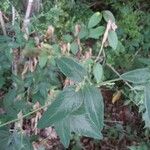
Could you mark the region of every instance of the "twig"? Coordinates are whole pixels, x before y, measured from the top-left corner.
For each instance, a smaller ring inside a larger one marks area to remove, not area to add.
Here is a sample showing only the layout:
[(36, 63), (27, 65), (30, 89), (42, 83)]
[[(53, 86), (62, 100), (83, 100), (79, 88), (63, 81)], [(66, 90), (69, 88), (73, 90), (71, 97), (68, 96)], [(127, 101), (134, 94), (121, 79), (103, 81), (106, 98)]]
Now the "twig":
[[(23, 115), (21, 119), (23, 119), (41, 110), (42, 109), (46, 108), (46, 107), (50, 105), (48, 104), (45, 105), (37, 109), (33, 110), (33, 111), (28, 113), (24, 115)], [(1, 124), (0, 123), (0, 128), (4, 126), (8, 125), (12, 123), (14, 123), (20, 120), (20, 118), (15, 118), (17, 119), (14, 119), (5, 123)]]
[(104, 85), (118, 81), (123, 80), (121, 78), (118, 78), (114, 79), (102, 82), (101, 83), (96, 86), (99, 87), (103, 85)]
[(105, 123), (116, 123), (123, 124), (123, 121), (119, 121), (111, 120), (104, 120)]
[(12, 25), (14, 25), (15, 21), (15, 15), (16, 17), (15, 10), (15, 9), (13, 5), (12, 6)]
[(103, 36), (102, 43), (100, 50), (96, 59), (95, 60), (96, 63), (100, 58), (101, 54), (103, 50), (104, 44), (106, 41), (108, 37), (109, 30), (111, 29), (112, 22), (110, 19), (107, 24), (107, 26), (105, 32)]
[(26, 39), (28, 39), (29, 33), (28, 26), (30, 22), (30, 21), (29, 17), (30, 19), (31, 10), (33, 3), (34, 0), (28, 0), (28, 4), (25, 16), (23, 26), (24, 32), (25, 30), (25, 35)]
[(3, 19), (2, 11), (0, 9), (0, 22), (2, 29), (4, 35), (6, 36), (7, 35), (5, 25), (5, 23)]
[(119, 78), (123, 80), (128, 87), (136, 93), (137, 93), (135, 89), (126, 81), (124, 81), (120, 74), (109, 64), (106, 64), (115, 74), (119, 76)]
[(130, 62), (133, 62), (136, 57), (141, 50), (142, 49), (138, 49), (134, 55), (133, 56), (133, 57)]
[(103, 50), (104, 44), (102, 44), (100, 50), (96, 59), (95, 60), (96, 63), (98, 61)]

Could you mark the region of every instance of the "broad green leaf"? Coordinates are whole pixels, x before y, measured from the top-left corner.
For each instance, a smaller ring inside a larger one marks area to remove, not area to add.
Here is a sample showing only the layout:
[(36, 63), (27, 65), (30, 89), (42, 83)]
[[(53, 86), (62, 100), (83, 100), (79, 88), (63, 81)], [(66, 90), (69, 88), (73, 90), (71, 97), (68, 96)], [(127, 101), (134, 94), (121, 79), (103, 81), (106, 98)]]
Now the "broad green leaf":
[(89, 86), (85, 86), (83, 90), (84, 94), (84, 102), (86, 111), (88, 115), (91, 120), (99, 129), (100, 130), (104, 129), (103, 128), (104, 120), (104, 109), (103, 98), (101, 94), (100, 90), (91, 85), (92, 86), (87, 85)]
[(16, 93), (15, 89), (10, 89), (7, 94), (6, 93), (3, 101), (5, 109), (6, 108), (12, 105), (14, 102), (16, 98)]
[(45, 67), (46, 64), (48, 59), (48, 55), (46, 54), (41, 54), (39, 57), (39, 65), (41, 68)]
[(80, 89), (77, 93), (75, 90), (75, 87), (69, 87), (65, 89), (56, 97), (56, 98), (54, 102), (51, 104), (47, 110), (43, 115), (38, 124), (38, 127), (41, 128), (47, 127), (51, 125), (53, 125), (53, 123), (55, 123), (61, 120), (70, 114), (78, 109), (82, 105), (83, 101), (83, 95), (81, 90)]
[(8, 132), (10, 131), (0, 130), (0, 147), (2, 150), (6, 150), (6, 148), (8, 144), (9, 138), (11, 134)]
[(110, 46), (115, 50), (117, 47), (118, 43), (118, 39), (117, 35), (115, 31), (110, 31), (108, 34), (108, 41)]
[(58, 67), (63, 74), (72, 80), (79, 82), (81, 82), (87, 74), (85, 69), (77, 62), (71, 58), (64, 57), (60, 57), (62, 58), (56, 59), (56, 64), (57, 62)]
[(143, 69), (138, 69), (131, 71), (128, 72), (121, 75), (121, 78), (130, 82), (138, 84), (147, 83), (149, 80), (150, 82), (150, 69), (148, 68), (141, 68)]
[(80, 135), (94, 138), (98, 139), (102, 139), (102, 135), (98, 128), (95, 126), (93, 122), (89, 119), (87, 115), (83, 114), (84, 115), (73, 115), (70, 120), (71, 130), (72, 131)]
[(110, 19), (112, 22), (115, 22), (115, 18), (113, 14), (108, 10), (106, 10), (102, 12), (104, 18), (107, 23)]
[(89, 20), (88, 24), (88, 28), (93, 28), (94, 27), (101, 21), (102, 17), (101, 13), (99, 12), (97, 12), (93, 14)]
[(61, 141), (66, 148), (68, 147), (71, 137), (71, 132), (73, 132), (79, 134), (80, 136), (84, 136), (91, 137), (97, 139), (102, 139), (102, 135), (98, 128), (95, 125), (88, 117), (87, 114), (82, 114), (78, 115), (70, 115), (65, 118), (54, 124), (55, 128), (55, 129), (61, 140)]
[(31, 142), (29, 141), (29, 137), (28, 137), (24, 135), (16, 133), (18, 132), (11, 133), (7, 131), (3, 130), (0, 130), (0, 139), (1, 149), (4, 150), (33, 150), (33, 148)]
[(99, 39), (100, 36), (103, 35), (105, 28), (106, 27), (100, 26), (96, 28), (90, 29), (89, 34), (89, 38)]
[(144, 88), (145, 94), (144, 93), (145, 99), (144, 104), (145, 106), (146, 110), (145, 114), (146, 112), (147, 116), (146, 120), (147, 118), (146, 122), (149, 123), (149, 124), (146, 124), (147, 127), (150, 127), (150, 90), (150, 84), (146, 84), (148, 85), (145, 85), (145, 90)]
[(142, 64), (149, 65), (150, 67), (150, 59), (148, 58), (139, 58), (139, 60), (138, 58), (139, 62), (144, 63)]
[[(85, 114), (86, 113), (84, 103), (78, 108), (80, 109), (78, 109), (71, 114), (73, 115), (78, 115)], [(84, 98), (84, 97), (83, 96), (83, 98)]]
[(74, 43), (71, 43), (71, 52), (75, 55), (76, 55), (79, 49), (78, 44), (76, 42), (72, 42)]
[(100, 83), (102, 80), (103, 72), (103, 68), (101, 64), (97, 63), (93, 66), (93, 74), (95, 79), (97, 83)]
[(57, 132), (58, 136), (59, 136), (62, 143), (66, 148), (68, 147), (70, 142), (71, 136), (70, 122), (70, 118), (66, 118), (62, 120), (57, 123), (54, 124), (56, 132)]

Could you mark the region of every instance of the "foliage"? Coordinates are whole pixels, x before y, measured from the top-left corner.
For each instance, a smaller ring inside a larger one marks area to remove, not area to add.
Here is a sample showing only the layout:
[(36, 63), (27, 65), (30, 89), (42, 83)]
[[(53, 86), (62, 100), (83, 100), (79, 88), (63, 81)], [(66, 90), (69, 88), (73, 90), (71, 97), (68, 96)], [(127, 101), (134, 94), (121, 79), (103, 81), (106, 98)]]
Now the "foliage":
[[(21, 28), (22, 22), (18, 17), (13, 27), (9, 21), (6, 27), (7, 31), (10, 28), (11, 35), (7, 34), (7, 36), (0, 34), (0, 88), (4, 93), (0, 107), (3, 107), (5, 113), (0, 114), (0, 127), (7, 125), (12, 124), (25, 118), (30, 119), (31, 115), (45, 108), (47, 108), (38, 122), (37, 128), (45, 128), (53, 125), (63, 145), (67, 148), (74, 134), (81, 136), (91, 137), (97, 139), (103, 139), (102, 131), (104, 127), (104, 105), (103, 98), (100, 87), (122, 80), (131, 90), (126, 90), (124, 84), (122, 89), (129, 98), (133, 97), (133, 102), (139, 107), (139, 111), (142, 115), (145, 122), (145, 128), (150, 128), (150, 98), (149, 94), (150, 82), (149, 44), (149, 18), (149, 14), (142, 9), (138, 10), (132, 6), (139, 7), (140, 1), (127, 2), (126, 5), (122, 5), (120, 1), (106, 1), (105, 3), (111, 6), (112, 11), (106, 10), (100, 11), (93, 13), (86, 1), (62, 0), (56, 1), (44, 1), (42, 11), (38, 14), (32, 16), (29, 28), (30, 36), (28, 40), (25, 39), (24, 34)], [(0, 135), (0, 141), (3, 149), (33, 149), (29, 137), (22, 132), (22, 129), (17, 128), (14, 124), (13, 130), (5, 129), (1, 128)], [(4, 5), (0, 5), (1, 10), (9, 16), (11, 13), (11, 3), (7, 0)], [(54, 35), (46, 36), (45, 31), (49, 26), (55, 30)], [(16, 0), (14, 7), (20, 6), (19, 12), (20, 14), (23, 8), (20, 3)], [(35, 37), (31, 33), (37, 33), (40, 43), (36, 44)], [(36, 110), (32, 109), (38, 102), (41, 107)], [(17, 115), (22, 113), (21, 119)], [(116, 23), (119, 28), (116, 30)], [(18, 67), (16, 72), (15, 64)], [(129, 148), (134, 150), (134, 147)], [(17, 55), (15, 52), (17, 49)]]

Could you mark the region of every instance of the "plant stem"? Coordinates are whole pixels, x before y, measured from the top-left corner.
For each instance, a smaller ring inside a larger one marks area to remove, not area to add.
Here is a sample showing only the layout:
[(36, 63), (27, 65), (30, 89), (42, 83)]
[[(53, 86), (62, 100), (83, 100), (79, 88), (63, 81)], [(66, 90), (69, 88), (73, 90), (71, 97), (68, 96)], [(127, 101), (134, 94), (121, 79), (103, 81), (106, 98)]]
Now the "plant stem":
[(135, 89), (126, 81), (124, 81), (121, 76), (110, 64), (106, 64), (115, 74), (119, 76), (119, 78), (123, 80), (127, 86), (136, 93), (137, 93)]
[[(33, 110), (33, 111), (28, 113), (24, 115), (23, 115), (21, 119), (23, 119), (33, 114), (34, 113), (35, 113), (41, 110), (42, 109), (46, 108), (49, 104), (47, 104), (37, 109)], [(1, 124), (0, 127), (2, 127), (10, 124), (16, 122), (20, 120), (20, 118), (15, 118), (17, 119), (14, 119), (5, 123)]]
[(98, 61), (103, 50), (103, 48), (104, 44), (102, 43), (100, 50), (95, 60), (96, 63)]
[(2, 29), (4, 35), (6, 36), (7, 35), (6, 31), (5, 24), (3, 17), (2, 11), (0, 9), (0, 22)]
[(104, 85), (118, 81), (123, 80), (121, 78), (118, 78), (114, 79), (102, 82), (101, 83), (96, 86), (99, 87), (103, 85)]

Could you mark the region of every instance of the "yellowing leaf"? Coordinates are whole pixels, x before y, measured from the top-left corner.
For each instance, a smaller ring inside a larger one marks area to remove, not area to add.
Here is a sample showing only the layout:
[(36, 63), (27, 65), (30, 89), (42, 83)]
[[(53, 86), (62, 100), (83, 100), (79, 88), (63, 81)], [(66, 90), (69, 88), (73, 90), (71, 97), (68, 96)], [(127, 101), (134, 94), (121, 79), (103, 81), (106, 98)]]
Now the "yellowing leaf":
[(113, 104), (119, 100), (120, 100), (122, 94), (121, 90), (118, 91), (113, 94), (112, 102)]

